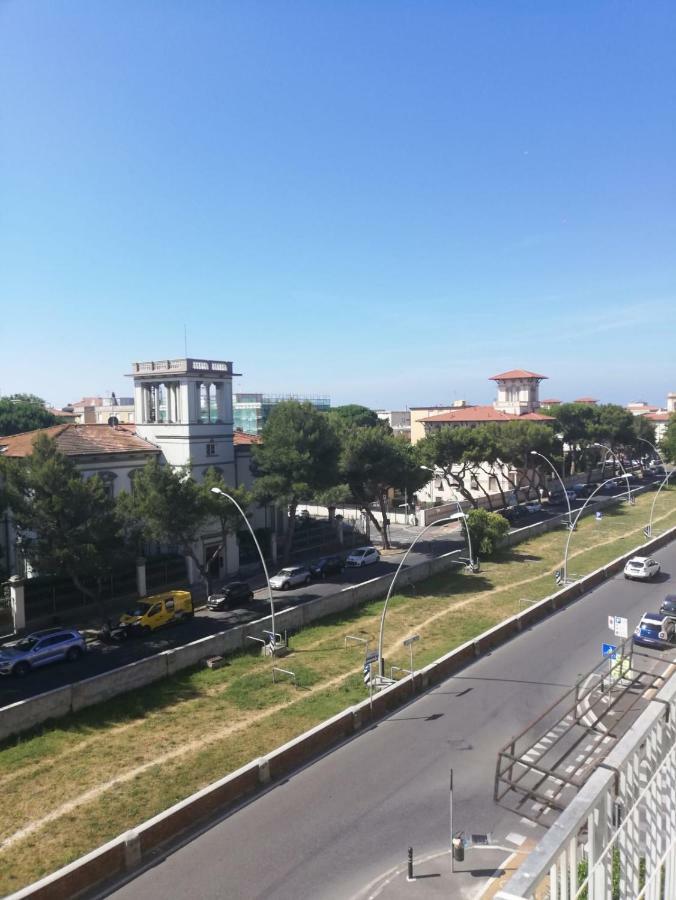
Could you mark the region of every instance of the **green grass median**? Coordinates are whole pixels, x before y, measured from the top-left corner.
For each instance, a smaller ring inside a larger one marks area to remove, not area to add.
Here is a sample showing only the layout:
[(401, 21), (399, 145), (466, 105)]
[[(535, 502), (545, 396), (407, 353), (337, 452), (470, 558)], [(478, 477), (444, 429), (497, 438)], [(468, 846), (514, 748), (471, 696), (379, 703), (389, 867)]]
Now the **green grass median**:
[[(0, 893), (7, 894), (54, 870), (112, 838), (367, 696), (362, 677), (363, 646), (344, 647), (345, 634), (363, 635), (375, 646), (382, 604), (379, 599), (345, 614), (332, 616), (292, 637), (292, 652), (281, 664), (296, 673), (298, 685), (271, 682), (271, 663), (252, 652), (229, 657), (223, 669), (193, 669), (53, 723), (28, 736), (6, 742), (0, 750), (0, 790), (4, 799), (0, 816)], [(386, 664), (408, 667), (408, 653), (400, 642), (414, 631), (422, 636), (414, 651), (417, 669), (511, 615), (527, 601), (539, 599), (554, 591), (553, 571), (560, 567), (566, 534), (562, 528), (524, 542), (483, 564), (478, 575), (455, 570), (406, 588), (392, 598), (385, 631)], [(602, 519), (582, 519), (571, 540), (569, 572), (582, 576), (643, 542), (643, 530), (655, 494), (640, 496), (635, 506), (622, 505), (605, 511)], [(655, 512), (655, 529), (676, 526), (676, 490), (661, 493)]]

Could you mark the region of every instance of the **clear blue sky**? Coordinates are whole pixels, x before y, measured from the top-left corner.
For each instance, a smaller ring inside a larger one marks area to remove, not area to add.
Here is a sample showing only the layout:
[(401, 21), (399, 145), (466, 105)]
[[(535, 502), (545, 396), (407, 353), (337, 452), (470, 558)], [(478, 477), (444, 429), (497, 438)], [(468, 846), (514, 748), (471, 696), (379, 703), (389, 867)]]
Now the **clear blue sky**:
[(459, 398), (485, 403), (494, 397), (489, 375), (518, 366), (550, 375), (542, 393), (566, 399), (585, 394), (620, 403), (639, 398), (661, 403), (676, 386), (674, 343), (676, 302), (676, 3), (495, 0), (346, 0), (207, 2), (196, 0), (6, 0), (0, 3), (0, 289), (2, 341), (0, 392), (32, 391), (57, 404), (111, 389), (128, 394), (131, 361), (184, 356), (184, 324), (190, 355), (235, 361), (238, 389), (331, 394), (332, 400), (398, 408)]

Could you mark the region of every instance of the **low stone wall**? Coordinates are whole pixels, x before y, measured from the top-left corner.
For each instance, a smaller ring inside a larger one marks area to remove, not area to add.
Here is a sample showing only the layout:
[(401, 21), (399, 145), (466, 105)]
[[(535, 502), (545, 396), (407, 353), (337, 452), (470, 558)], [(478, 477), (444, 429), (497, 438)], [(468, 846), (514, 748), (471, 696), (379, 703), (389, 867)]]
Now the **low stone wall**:
[(669, 543), (676, 535), (676, 527), (622, 556), (617, 560), (499, 624), (374, 696), (318, 725), (274, 751), (201, 790), (162, 813), (75, 862), (12, 895), (7, 899), (72, 900), (138, 868), (152, 851), (170, 844), (216, 816), (222, 815), (272, 780), (284, 777), (302, 765), (333, 748), (368, 724), (383, 717), (410, 699), (413, 694), (441, 681), (464, 668), (478, 656), (509, 640), (523, 629), (546, 617), (551, 611), (574, 601), (622, 567), (625, 561), (639, 551), (652, 552)]

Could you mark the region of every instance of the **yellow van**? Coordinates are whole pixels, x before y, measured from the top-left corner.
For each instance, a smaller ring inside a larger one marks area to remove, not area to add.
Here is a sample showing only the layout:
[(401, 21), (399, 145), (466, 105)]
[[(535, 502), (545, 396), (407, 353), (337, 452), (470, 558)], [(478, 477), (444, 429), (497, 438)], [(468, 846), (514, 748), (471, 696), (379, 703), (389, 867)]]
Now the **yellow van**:
[(176, 590), (148, 597), (138, 601), (132, 610), (128, 611), (120, 617), (120, 626), (134, 633), (148, 633), (167, 625), (184, 621), (191, 617), (194, 613), (191, 593), (187, 591)]

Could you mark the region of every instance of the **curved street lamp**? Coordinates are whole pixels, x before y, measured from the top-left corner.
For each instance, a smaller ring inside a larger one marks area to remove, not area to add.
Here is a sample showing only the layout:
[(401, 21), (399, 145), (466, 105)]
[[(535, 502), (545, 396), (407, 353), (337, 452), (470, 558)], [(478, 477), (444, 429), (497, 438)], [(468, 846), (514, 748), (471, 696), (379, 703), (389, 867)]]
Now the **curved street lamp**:
[(623, 475), (627, 480), (627, 494), (629, 503), (632, 504), (634, 501), (632, 497), (629, 479), (628, 478), (628, 474), (625, 467), (619, 457), (612, 448), (604, 444), (597, 442), (595, 442), (592, 446), (603, 448), (612, 456), (614, 461), (616, 460), (622, 471)]
[(662, 489), (667, 483), (669, 479), (674, 473), (676, 469), (672, 469), (672, 471), (668, 472), (661, 483), (655, 495), (651, 508), (649, 523), (646, 529), (646, 537), (652, 537), (652, 525), (655, 506), (659, 495)]
[[(470, 533), (466, 515), (463, 509), (460, 501), (457, 496), (457, 492), (452, 488), (454, 495), (454, 502), (456, 503), (460, 515), (464, 521), (465, 525), (465, 529), (468, 546), (469, 558), (469, 565), (473, 567), (474, 565), (474, 560)], [(434, 474), (444, 476), (443, 470), (422, 465), (419, 467)], [(435, 524), (443, 520), (436, 520)]]
[[(578, 512), (573, 523), (568, 535), (565, 547), (563, 565), (563, 584), (567, 583), (567, 575), (568, 555), (570, 542), (573, 532), (576, 528), (579, 518), (589, 503), (593, 498), (601, 489), (605, 485), (615, 481), (614, 477), (604, 481), (592, 492)], [(629, 487), (628, 476), (626, 473), (623, 477), (627, 478), (627, 484)]]
[(272, 655), (275, 655), (277, 636), (275, 625), (275, 613), (273, 596), (266, 564), (262, 551), (253, 529), (244, 511), (238, 502), (231, 495), (217, 487), (212, 487), (210, 492), (223, 496), (235, 505), (242, 516), (252, 537), (260, 557), (267, 584), (271, 614), (272, 648)]
[(541, 457), (551, 468), (561, 485), (568, 508), (568, 528), (572, 530), (572, 511), (566, 487), (562, 479), (552, 461), (543, 454), (532, 449), (529, 454)]
[(638, 440), (647, 444), (651, 447), (662, 464), (664, 464), (664, 460), (661, 455), (657, 447), (651, 442), (646, 439), (638, 437)]
[(395, 572), (389, 587), (381, 615), (378, 646), (378, 657), (379, 673), (381, 677), (384, 676), (383, 643), (385, 618), (390, 597), (397, 577), (407, 557), (417, 542), (425, 532), (434, 526), (444, 522), (454, 521), (454, 516), (448, 516), (431, 523), (423, 528), (419, 535), (417, 535), (403, 556)]

